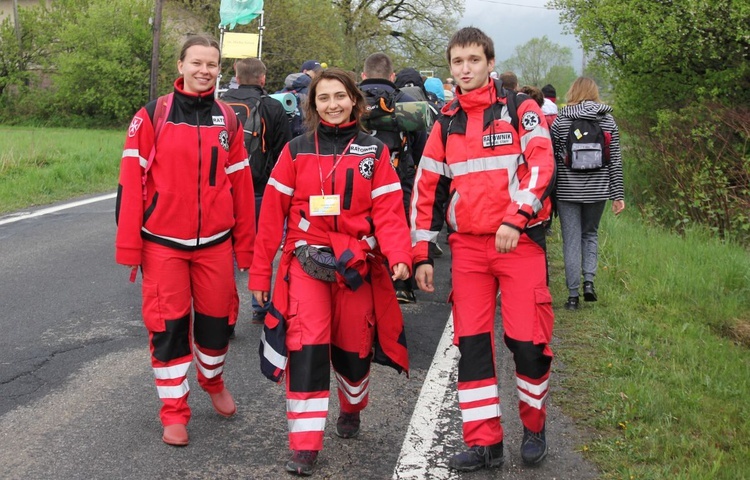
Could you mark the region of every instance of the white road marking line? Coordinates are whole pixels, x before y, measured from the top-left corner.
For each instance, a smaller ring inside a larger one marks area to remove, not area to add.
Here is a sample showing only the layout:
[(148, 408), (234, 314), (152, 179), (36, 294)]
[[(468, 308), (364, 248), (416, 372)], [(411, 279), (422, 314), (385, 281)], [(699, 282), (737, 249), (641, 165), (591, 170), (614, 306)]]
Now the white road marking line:
[(53, 213), (64, 210), (88, 204), (111, 199), (116, 197), (116, 193), (112, 193), (84, 200), (78, 201), (38, 210), (34, 212), (29, 212), (23, 213), (3, 219), (0, 219), (0, 226), (31, 218)]
[(451, 313), (437, 348), (435, 356), (426, 377), (413, 413), (392, 478), (396, 480), (411, 479), (440, 479), (457, 478), (446, 468), (430, 469), (430, 460), (434, 455), (436, 447), (433, 443), (437, 432), (441, 430), (439, 425), (441, 413), (447, 406), (446, 393), (450, 386), (451, 375), (457, 364), (459, 351), (452, 343), (453, 337), (453, 318)]

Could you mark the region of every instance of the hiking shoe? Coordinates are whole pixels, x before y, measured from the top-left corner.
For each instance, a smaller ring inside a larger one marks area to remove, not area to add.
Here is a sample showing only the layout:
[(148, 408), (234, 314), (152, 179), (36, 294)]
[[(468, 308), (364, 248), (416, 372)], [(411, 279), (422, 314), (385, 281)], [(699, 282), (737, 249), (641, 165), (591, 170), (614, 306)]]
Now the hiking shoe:
[(336, 426), (336, 435), (342, 438), (352, 438), (358, 435), (360, 427), (360, 412), (352, 413), (340, 412)]
[(485, 468), (498, 468), (504, 463), (503, 446), (503, 441), (490, 446), (474, 446), (467, 450), (451, 457), (448, 463), (449, 468), (457, 471), (470, 472)]
[(589, 281), (585, 281), (583, 285), (584, 300), (588, 302), (593, 302), (597, 301), (597, 295), (594, 286), (593, 282)]
[(285, 466), (286, 471), (302, 476), (308, 476), (312, 475), (315, 465), (317, 461), (318, 451), (302, 450), (295, 450)]
[(417, 302), (414, 292), (411, 290), (400, 289), (395, 292), (397, 300), (399, 304), (409, 304)]
[(532, 432), (524, 426), (524, 434), (521, 446), (521, 455), (523, 462), (527, 465), (537, 465), (546, 457), (548, 450), (545, 435), (545, 429), (543, 428), (541, 432)]
[(443, 251), (440, 246), (436, 243), (430, 243), (429, 247), (431, 255), (435, 257), (439, 257), (443, 255)]
[(564, 306), (565, 310), (577, 310), (579, 307), (579, 297), (574, 297), (570, 296), (572, 297), (568, 297), (568, 299)]

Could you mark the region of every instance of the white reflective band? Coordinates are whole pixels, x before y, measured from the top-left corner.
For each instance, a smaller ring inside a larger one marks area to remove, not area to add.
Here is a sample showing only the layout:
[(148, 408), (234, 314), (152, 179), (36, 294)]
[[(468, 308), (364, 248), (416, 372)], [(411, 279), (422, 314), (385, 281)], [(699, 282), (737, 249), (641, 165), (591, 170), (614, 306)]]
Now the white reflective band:
[(155, 237), (161, 238), (172, 242), (191, 247), (205, 244), (222, 237), (229, 233), (231, 230), (226, 230), (218, 233), (209, 237), (200, 237), (196, 240), (195, 238), (187, 239), (181, 239), (173, 237), (164, 236), (155, 234), (144, 227), (142, 227), (142, 231), (146, 233)]
[(274, 350), (266, 341), (265, 334), (264, 330), (261, 335), (261, 342), (263, 346), (263, 354), (266, 359), (273, 365), (281, 370), (285, 370), (288, 358)]
[(499, 398), (498, 388), (497, 385), (487, 385), (489, 386), (467, 389), (458, 389), (458, 395), (459, 403), (464, 403), (493, 398)]
[(462, 414), (462, 419), (464, 423), (473, 421), (490, 419), (495, 418), (499, 418), (501, 415), (499, 404), (488, 405), (479, 407), (464, 409), (461, 410)]
[(180, 385), (174, 386), (157, 386), (157, 391), (160, 398), (181, 398), (189, 392), (189, 384), (186, 378)]
[(373, 236), (366, 236), (361, 239), (363, 240), (368, 244), (371, 249), (375, 249), (377, 245), (377, 239)]
[(527, 190), (522, 190), (514, 193), (512, 197), (514, 201), (518, 203), (520, 206), (527, 205), (531, 206), (534, 212), (538, 212), (542, 208), (542, 204), (536, 196), (531, 192)]
[(517, 387), (525, 390), (535, 395), (540, 395), (546, 392), (548, 388), (549, 383), (549, 379), (545, 380), (541, 385), (535, 385), (530, 383), (517, 377), (516, 378)]
[(186, 376), (188, 370), (191, 363), (190, 361), (184, 363), (167, 367), (154, 367), (153, 369), (155, 378), (160, 380), (173, 379), (181, 378)]
[(428, 157), (423, 156), (420, 160), (418, 170), (424, 170), (438, 174), (449, 178), (453, 178), (452, 169), (444, 162), (440, 161), (440, 162)]
[(234, 173), (234, 172), (239, 171), (245, 168), (249, 168), (249, 163), (248, 159), (246, 159), (241, 162), (238, 162), (230, 166), (225, 168), (225, 171), (227, 175)]
[(548, 395), (548, 391), (541, 399), (537, 399), (528, 395), (521, 390), (517, 389), (519, 400), (527, 404), (532, 407), (537, 409), (541, 409), (545, 402)]
[(351, 394), (344, 389), (343, 388), (339, 390), (344, 396), (350, 404), (355, 405), (360, 404), (363, 400), (367, 398), (369, 391), (369, 383), (366, 383), (364, 390), (360, 393), (355, 395)]
[(369, 375), (365, 378), (359, 386), (352, 386), (344, 377), (337, 373), (335, 375), (340, 387), (348, 393), (354, 395), (358, 395), (362, 392), (367, 389), (369, 382)]
[(372, 190), (371, 194), (371, 198), (374, 199), (382, 195), (393, 192), (401, 191), (401, 184), (398, 182), (396, 182), (391, 184), (385, 185)]
[(203, 366), (200, 362), (196, 362), (196, 368), (207, 378), (213, 378), (219, 375), (223, 372), (223, 365), (220, 366), (214, 369), (209, 369)]
[(532, 130), (527, 132), (521, 137), (520, 142), (521, 147), (522, 151), (525, 151), (529, 142), (534, 138), (541, 137), (549, 139), (550, 138), (549, 131), (545, 129), (539, 124)]
[(283, 184), (277, 181), (275, 178), (271, 177), (266, 185), (271, 186), (281, 193), (290, 196), (294, 195), (294, 189)]
[(287, 399), (287, 412), (299, 413), (316, 412), (328, 412), (329, 398), (314, 398), (312, 399), (303, 400), (291, 399)]
[(451, 199), (448, 206), (448, 216), (447, 220), (454, 232), (458, 232), (459, 230), (457, 223), (456, 213), (455, 210), (456, 210), (455, 206), (459, 199), (460, 199), (460, 195), (456, 189)]
[(528, 188), (531, 189), (535, 188), (537, 185), (538, 178), (539, 174), (539, 167), (534, 165), (531, 169), (531, 177), (529, 181), (529, 185)]
[(450, 167), (454, 177), (475, 173), (479, 173), (488, 171), (505, 169), (515, 173), (518, 163), (518, 154), (512, 155), (508, 155), (471, 159), (464, 162), (453, 164)]
[(295, 247), (298, 247), (303, 245), (307, 245), (309, 243), (305, 240), (297, 240), (299, 241), (295, 242)]
[(218, 356), (211, 356), (201, 352), (196, 346), (195, 351), (195, 355), (203, 364), (208, 365), (217, 365), (223, 363), (226, 357), (226, 353)]
[(433, 243), (437, 243), (438, 233), (430, 230), (418, 230), (416, 229), (411, 231), (411, 237), (413, 245), (420, 241), (428, 241)]
[(148, 161), (147, 159), (141, 156), (139, 150), (135, 149), (125, 149), (123, 151), (122, 158), (131, 157), (138, 158), (140, 166), (143, 168), (146, 168)]
[(304, 218), (301, 218), (299, 223), (298, 225), (301, 230), (305, 232), (307, 232), (310, 226), (311, 225), (309, 221)]
[(288, 420), (289, 432), (292, 433), (315, 431), (324, 431), (325, 427), (326, 417), (320, 418), (312, 418), (290, 419)]

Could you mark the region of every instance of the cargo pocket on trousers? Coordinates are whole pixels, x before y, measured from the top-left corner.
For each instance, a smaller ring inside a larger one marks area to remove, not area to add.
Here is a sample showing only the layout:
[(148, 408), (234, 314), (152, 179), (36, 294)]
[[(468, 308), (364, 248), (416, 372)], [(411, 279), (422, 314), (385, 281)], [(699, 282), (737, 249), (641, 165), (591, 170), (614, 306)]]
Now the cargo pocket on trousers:
[(535, 288), (535, 300), (536, 320), (533, 333), (533, 344), (549, 344), (551, 340), (554, 321), (554, 315), (552, 305), (552, 298), (548, 287)]
[(360, 349), (359, 354), (359, 358), (365, 358), (371, 354), (372, 350), (375, 333), (375, 318), (373, 314), (369, 313), (365, 315), (363, 323)]
[(295, 300), (290, 300), (288, 306), (287, 319), (286, 338), (285, 342), (289, 351), (298, 351), (302, 349), (303, 345), (303, 325), (298, 316), (299, 302)]
[(150, 284), (144, 282), (142, 286), (142, 313), (144, 324), (147, 330), (151, 332), (160, 333), (166, 331), (165, 320), (160, 307), (158, 288), (157, 284)]

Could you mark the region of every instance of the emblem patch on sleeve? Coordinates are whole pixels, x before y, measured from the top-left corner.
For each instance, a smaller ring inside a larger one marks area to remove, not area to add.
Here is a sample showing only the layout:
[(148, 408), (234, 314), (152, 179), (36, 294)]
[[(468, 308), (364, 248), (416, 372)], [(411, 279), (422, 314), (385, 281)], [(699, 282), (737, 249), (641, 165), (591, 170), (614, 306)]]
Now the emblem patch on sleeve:
[(367, 157), (361, 160), (359, 164), (359, 171), (362, 176), (368, 180), (372, 179), (374, 172), (374, 162), (373, 158)]
[(532, 111), (529, 111), (524, 114), (522, 118), (521, 122), (523, 126), (526, 131), (530, 131), (537, 127), (540, 123), (540, 118), (538, 114)]
[(228, 152), (229, 150), (229, 135), (227, 131), (226, 130), (222, 130), (219, 134), (218, 140), (223, 149)]
[(128, 137), (134, 137), (136, 133), (140, 127), (142, 123), (142, 119), (138, 116), (134, 117), (128, 129)]

